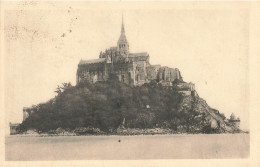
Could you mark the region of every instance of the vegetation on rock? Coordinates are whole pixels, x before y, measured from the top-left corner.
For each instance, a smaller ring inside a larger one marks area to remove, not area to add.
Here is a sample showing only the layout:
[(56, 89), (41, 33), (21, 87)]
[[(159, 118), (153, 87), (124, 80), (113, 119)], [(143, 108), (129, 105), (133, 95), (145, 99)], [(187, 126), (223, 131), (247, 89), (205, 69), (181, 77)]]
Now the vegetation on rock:
[(95, 84), (87, 83), (83, 83), (73, 86), (69, 83), (57, 88), (57, 96), (45, 103), (39, 104), (31, 108), (32, 113), (19, 127), (20, 131), (23, 132), (29, 129), (35, 129), (40, 133), (47, 133), (60, 128), (70, 131), (79, 131), (80, 128), (96, 128), (105, 133), (115, 133), (125, 119), (124, 128), (148, 129), (157, 128), (169, 129), (174, 132), (191, 133), (212, 133), (219, 132), (219, 129), (212, 129), (206, 118), (208, 114), (197, 107), (199, 102), (199, 97), (190, 96), (186, 97), (174, 90), (173, 87), (165, 87), (154, 81), (141, 86), (133, 87), (118, 81), (116, 77), (112, 75), (108, 81), (104, 82), (96, 82)]

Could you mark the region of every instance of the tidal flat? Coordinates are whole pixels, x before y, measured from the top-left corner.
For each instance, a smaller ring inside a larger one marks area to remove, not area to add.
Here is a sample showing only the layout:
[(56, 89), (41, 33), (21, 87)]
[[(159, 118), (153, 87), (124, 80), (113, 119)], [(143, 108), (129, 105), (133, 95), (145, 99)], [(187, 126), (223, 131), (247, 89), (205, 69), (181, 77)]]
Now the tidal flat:
[(5, 157), (7, 161), (26, 161), (71, 160), (124, 160), (147, 159), (219, 159), (242, 158), (248, 158), (250, 150), (250, 141), (249, 134), (241, 133), (236, 134), (183, 134), (161, 135), (148, 135), (126, 136), (118, 136), (114, 135), (110, 136), (41, 136), (8, 136), (5, 139)]

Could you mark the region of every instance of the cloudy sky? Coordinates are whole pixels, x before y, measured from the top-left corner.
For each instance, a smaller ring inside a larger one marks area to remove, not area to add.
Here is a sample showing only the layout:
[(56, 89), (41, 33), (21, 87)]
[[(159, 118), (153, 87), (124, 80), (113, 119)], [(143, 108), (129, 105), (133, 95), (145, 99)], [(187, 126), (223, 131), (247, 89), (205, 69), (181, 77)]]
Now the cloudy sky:
[(98, 58), (99, 52), (116, 44), (120, 34), (122, 12), (123, 13), (126, 33), (127, 38), (130, 44), (130, 52), (140, 52), (145, 51), (149, 53), (151, 64), (159, 64), (175, 68), (179, 68), (185, 81), (195, 83), (199, 96), (205, 99), (210, 106), (217, 109), (228, 117), (233, 112), (242, 119), (241, 126), (246, 130), (249, 126), (248, 96), (249, 86), (248, 79), (249, 13), (247, 3), (232, 4), (228, 7), (219, 3), (210, 3), (206, 6), (202, 3), (178, 3), (160, 4), (148, 3), (144, 5), (133, 3), (88, 3), (84, 2), (72, 3), (52, 3), (46, 2), (42, 4), (35, 3), (27, 4), (21, 2), (13, 8), (5, 11), (4, 20), (5, 76), (5, 101), (6, 125), (8, 129), (8, 122), (22, 122), (22, 108), (43, 102), (55, 96), (54, 89), (63, 82), (70, 82), (75, 86), (77, 65), (81, 59), (93, 59)]

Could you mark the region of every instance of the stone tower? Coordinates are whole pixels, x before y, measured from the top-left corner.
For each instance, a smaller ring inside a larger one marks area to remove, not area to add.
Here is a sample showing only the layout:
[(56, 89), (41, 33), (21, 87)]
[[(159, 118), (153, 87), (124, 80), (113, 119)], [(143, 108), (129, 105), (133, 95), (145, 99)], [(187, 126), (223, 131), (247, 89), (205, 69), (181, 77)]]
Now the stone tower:
[(240, 125), (240, 118), (235, 116), (234, 113), (232, 113), (229, 120), (228, 120), (230, 124), (234, 126), (235, 128), (239, 129)]
[(125, 56), (127, 57), (129, 53), (129, 44), (126, 38), (124, 26), (124, 22), (123, 17), (122, 15), (122, 20), (121, 33), (120, 37), (117, 43), (117, 50), (119, 51), (120, 55)]

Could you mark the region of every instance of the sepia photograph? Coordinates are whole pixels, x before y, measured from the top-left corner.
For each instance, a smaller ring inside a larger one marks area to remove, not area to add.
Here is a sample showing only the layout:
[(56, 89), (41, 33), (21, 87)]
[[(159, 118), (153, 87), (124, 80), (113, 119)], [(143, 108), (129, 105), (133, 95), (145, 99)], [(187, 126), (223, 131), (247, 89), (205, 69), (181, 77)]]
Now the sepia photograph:
[(250, 127), (253, 108), (250, 96), (250, 63), (253, 7), (250, 2), (130, 2), (50, 1), (7, 1), (1, 2), (1, 62), (3, 90), (3, 123), (1, 129), (4, 133), (4, 161), (59, 161), (82, 160), (131, 160), (218, 159), (249, 159), (252, 146), (250, 142), (252, 132)]

